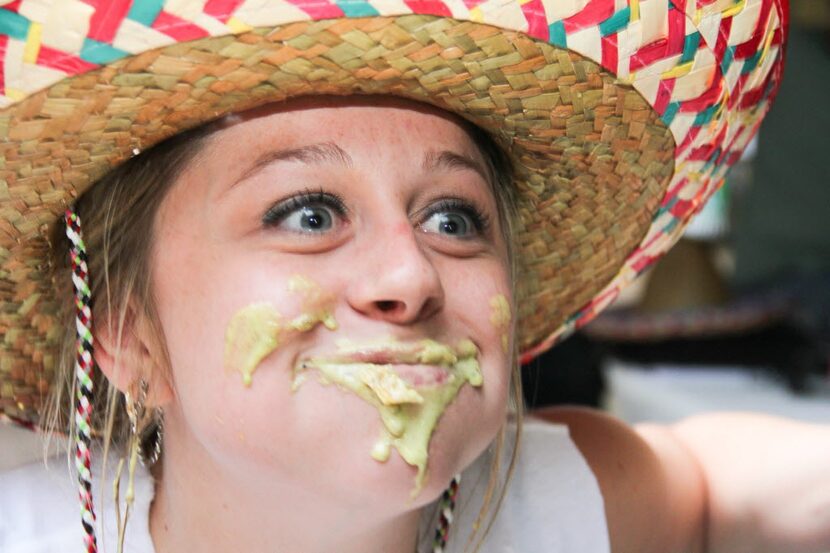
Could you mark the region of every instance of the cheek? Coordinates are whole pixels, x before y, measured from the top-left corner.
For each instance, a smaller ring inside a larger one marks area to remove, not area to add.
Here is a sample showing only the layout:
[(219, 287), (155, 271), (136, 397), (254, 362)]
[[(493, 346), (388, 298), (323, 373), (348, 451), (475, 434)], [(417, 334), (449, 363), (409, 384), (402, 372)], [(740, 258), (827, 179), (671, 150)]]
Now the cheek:
[[(454, 403), (449, 406), (445, 414), (447, 424), (439, 424), (434, 439), (437, 457), (444, 451), (456, 451), (459, 456), (453, 461), (463, 467), (473, 461), (493, 439), (505, 421), (513, 361), (512, 347), (513, 311), (510, 300), (511, 295), (507, 271), (502, 264), (493, 262), (466, 269), (453, 269), (454, 278), (445, 283), (445, 308), (459, 327), (451, 332), (467, 334), (479, 347), (483, 380), (482, 388), (463, 387)], [(481, 275), (492, 275), (488, 279)]]

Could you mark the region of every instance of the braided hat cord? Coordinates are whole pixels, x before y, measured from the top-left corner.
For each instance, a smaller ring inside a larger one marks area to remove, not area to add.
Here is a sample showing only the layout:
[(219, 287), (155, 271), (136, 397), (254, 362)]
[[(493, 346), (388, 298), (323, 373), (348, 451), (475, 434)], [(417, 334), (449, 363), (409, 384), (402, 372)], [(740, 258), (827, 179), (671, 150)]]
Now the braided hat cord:
[(93, 392), (92, 372), (94, 364), (92, 354), (93, 345), (91, 301), (86, 248), (82, 238), (80, 218), (69, 208), (65, 213), (66, 234), (71, 243), (72, 278), (75, 292), (77, 342), (75, 369), (76, 383), (75, 434), (75, 462), (79, 480), (79, 495), (86, 553), (97, 553), (97, 542), (95, 534), (95, 516), (92, 493), (91, 457), (90, 451), (91, 437), (91, 419)]
[(443, 493), (439, 502), (439, 516), (435, 532), (433, 544), (433, 553), (444, 553), (450, 528), (453, 521), (453, 515), (461, 476), (459, 474), (452, 479), (449, 486)]

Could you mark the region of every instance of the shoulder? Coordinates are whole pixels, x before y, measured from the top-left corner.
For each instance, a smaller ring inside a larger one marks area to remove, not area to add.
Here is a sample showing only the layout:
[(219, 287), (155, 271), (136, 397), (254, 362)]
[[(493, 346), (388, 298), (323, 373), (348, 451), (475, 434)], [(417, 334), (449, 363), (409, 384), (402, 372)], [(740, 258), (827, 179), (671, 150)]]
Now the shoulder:
[(550, 422), (566, 425), (574, 442), (595, 475), (603, 497), (612, 551), (616, 553), (669, 553), (673, 551), (695, 551), (699, 549), (698, 536), (702, 530), (702, 518), (704, 499), (702, 480), (697, 467), (692, 459), (664, 427), (653, 426), (637, 430), (617, 419), (597, 410), (575, 407), (556, 407), (534, 413), (535, 417)]
[[(473, 537), (486, 537), (479, 551), (486, 553), (513, 551), (542, 551), (554, 553), (609, 553), (608, 535), (602, 499), (597, 481), (583, 457), (570, 438), (568, 428), (563, 425), (552, 425), (530, 420), (523, 424), (516, 458), (512, 457), (516, 425), (508, 424), (504, 447), (490, 449), (471, 467), (466, 470), (462, 478), (454, 529), (479, 528), (479, 522), (486, 521), (481, 527), (488, 529)], [(496, 504), (486, 508), (492, 489), (488, 486), (494, 470), (499, 470), (504, 495)], [(497, 463), (491, 456), (497, 450), (501, 456)], [(455, 540), (463, 545), (465, 539)], [(463, 546), (450, 551), (461, 551)]]
[(82, 543), (76, 493), (65, 457), (55, 457), (47, 460), (42, 460), (0, 473), (0, 550), (6, 553), (45, 553), (64, 549), (67, 543)]

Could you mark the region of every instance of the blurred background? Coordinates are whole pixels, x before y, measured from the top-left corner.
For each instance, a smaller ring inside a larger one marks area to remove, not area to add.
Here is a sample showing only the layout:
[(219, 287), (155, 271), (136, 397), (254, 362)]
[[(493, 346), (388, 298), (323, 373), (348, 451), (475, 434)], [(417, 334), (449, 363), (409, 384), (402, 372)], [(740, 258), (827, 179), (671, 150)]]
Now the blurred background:
[(751, 410), (817, 422), (830, 422), (830, 163), (830, 0), (791, 0), (791, 29), (784, 80), (778, 96), (756, 140), (730, 174), (726, 184), (692, 223), (680, 243), (606, 313), (545, 355), (522, 367), (526, 400), (530, 407), (568, 403), (603, 407), (631, 423), (646, 420), (668, 422), (706, 410)]

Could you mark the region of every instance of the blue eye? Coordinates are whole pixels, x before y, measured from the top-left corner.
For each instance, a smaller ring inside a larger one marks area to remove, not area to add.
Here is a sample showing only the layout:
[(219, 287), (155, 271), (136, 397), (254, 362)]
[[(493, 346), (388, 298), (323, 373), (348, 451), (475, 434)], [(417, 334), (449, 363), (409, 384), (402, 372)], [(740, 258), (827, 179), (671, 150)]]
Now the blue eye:
[(321, 234), (331, 230), (337, 225), (345, 214), (345, 207), (340, 199), (327, 193), (320, 192), (318, 193), (304, 193), (279, 202), (270, 208), (262, 217), (263, 224), (267, 227), (277, 228), (291, 232), (305, 234)]
[(320, 232), (328, 230), (333, 226), (333, 216), (329, 210), (322, 206), (306, 206), (292, 212), (282, 220), (281, 226), (289, 230), (297, 232)]
[(463, 200), (451, 198), (443, 200), (430, 207), (420, 226), (423, 231), (456, 238), (465, 239), (473, 238), (482, 234), (488, 228), (488, 219), (481, 211), (471, 204)]
[(461, 213), (454, 213), (441, 212), (434, 213), (420, 226), (427, 232), (433, 232), (453, 236), (466, 237), (476, 228), (469, 216)]

